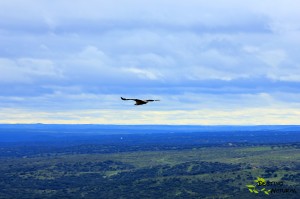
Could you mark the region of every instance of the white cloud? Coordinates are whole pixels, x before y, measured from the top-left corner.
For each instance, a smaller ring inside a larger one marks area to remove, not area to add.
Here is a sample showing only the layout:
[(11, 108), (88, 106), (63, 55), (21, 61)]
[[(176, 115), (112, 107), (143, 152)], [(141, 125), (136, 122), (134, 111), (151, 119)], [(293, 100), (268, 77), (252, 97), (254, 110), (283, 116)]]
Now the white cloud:
[(0, 59), (0, 71), (1, 69), (0, 78), (0, 82), (9, 83), (33, 83), (34, 80), (37, 79), (53, 78), (55, 79), (64, 77), (62, 76), (60, 68), (56, 68), (50, 60), (37, 59), (27, 58), (22, 58), (14, 60), (3, 58), (5, 59)]
[(145, 79), (155, 80), (159, 79), (162, 75), (161, 74), (152, 72), (144, 69), (134, 68), (123, 68), (123, 71), (128, 72), (134, 73), (135, 74), (140, 78), (144, 79), (147, 78)]
[(259, 55), (258, 55), (264, 62), (270, 66), (275, 67), (275, 68), (279, 66), (287, 57), (286, 56), (286, 52), (283, 50), (270, 50), (268, 51), (259, 53), (261, 54)]
[(16, 82), (23, 83), (27, 83), (31, 81), (29, 77), (26, 77), (25, 72), (17, 66), (15, 62), (11, 60), (2, 58), (1, 60), (0, 58), (0, 72), (1, 70), (0, 77), (0, 83), (7, 83)]
[(16, 60), (18, 67), (23, 68), (24, 68), (26, 73), (30, 76), (44, 76), (55, 77), (55, 78), (59, 77), (63, 77), (63, 76), (60, 69), (54, 66), (53, 62), (51, 60), (39, 59), (25, 58), (21, 58)]

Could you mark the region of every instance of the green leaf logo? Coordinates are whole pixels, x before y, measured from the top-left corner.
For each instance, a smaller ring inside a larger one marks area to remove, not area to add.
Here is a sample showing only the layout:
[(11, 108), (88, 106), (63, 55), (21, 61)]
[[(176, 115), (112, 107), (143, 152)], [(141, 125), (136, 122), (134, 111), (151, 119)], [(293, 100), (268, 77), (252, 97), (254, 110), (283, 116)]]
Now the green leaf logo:
[(258, 186), (265, 186), (266, 184), (266, 180), (264, 178), (258, 177), (256, 178), (258, 179), (253, 181), (256, 182)]
[(258, 194), (259, 192), (263, 192), (264, 194), (269, 195), (271, 191), (272, 190), (266, 190), (266, 188), (263, 188), (259, 190), (258, 191), (257, 186), (266, 186), (266, 180), (264, 178), (258, 177), (257, 178), (255, 181), (254, 179), (255, 185), (246, 185), (249, 191), (252, 193)]

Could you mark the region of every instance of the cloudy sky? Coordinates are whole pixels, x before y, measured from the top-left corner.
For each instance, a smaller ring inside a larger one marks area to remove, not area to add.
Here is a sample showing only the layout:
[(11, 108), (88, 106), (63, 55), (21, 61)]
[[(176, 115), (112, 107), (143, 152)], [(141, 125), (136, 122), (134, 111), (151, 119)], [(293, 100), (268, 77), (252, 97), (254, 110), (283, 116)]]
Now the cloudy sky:
[[(248, 125), (253, 124), (300, 124), (300, 0), (251, 0), (246, 1), (234, 0), (151, 0), (16, 0), (0, 0), (0, 123), (86, 123), (109, 124), (197, 124), (201, 125), (224, 124)], [(142, 106), (134, 106), (132, 101), (120, 101), (120, 96), (131, 98), (154, 98), (162, 101)]]

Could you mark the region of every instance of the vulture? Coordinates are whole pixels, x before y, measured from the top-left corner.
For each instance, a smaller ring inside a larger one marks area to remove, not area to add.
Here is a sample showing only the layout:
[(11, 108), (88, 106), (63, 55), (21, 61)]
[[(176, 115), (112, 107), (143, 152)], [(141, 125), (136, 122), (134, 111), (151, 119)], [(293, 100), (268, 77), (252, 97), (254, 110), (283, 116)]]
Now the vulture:
[(147, 100), (133, 99), (128, 99), (121, 97), (122, 100), (131, 100), (135, 101), (135, 105), (141, 105), (149, 103), (147, 102), (159, 101), (161, 100), (151, 100), (153, 99)]

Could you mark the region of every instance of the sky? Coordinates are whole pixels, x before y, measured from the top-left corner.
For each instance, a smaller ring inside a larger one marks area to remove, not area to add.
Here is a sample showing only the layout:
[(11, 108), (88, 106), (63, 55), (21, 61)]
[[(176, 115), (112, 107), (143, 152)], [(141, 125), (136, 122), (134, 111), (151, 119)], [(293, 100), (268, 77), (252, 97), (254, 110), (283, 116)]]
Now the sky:
[[(43, 123), (76, 124), (177, 124), (212, 125), (300, 124), (300, 11), (300, 1), (296, 0), (213, 0), (209, 1), (201, 0), (109, 0), (0, 0), (0, 123)], [(120, 96), (128, 98), (158, 99), (162, 101), (140, 106), (134, 106), (132, 101), (121, 101)]]

